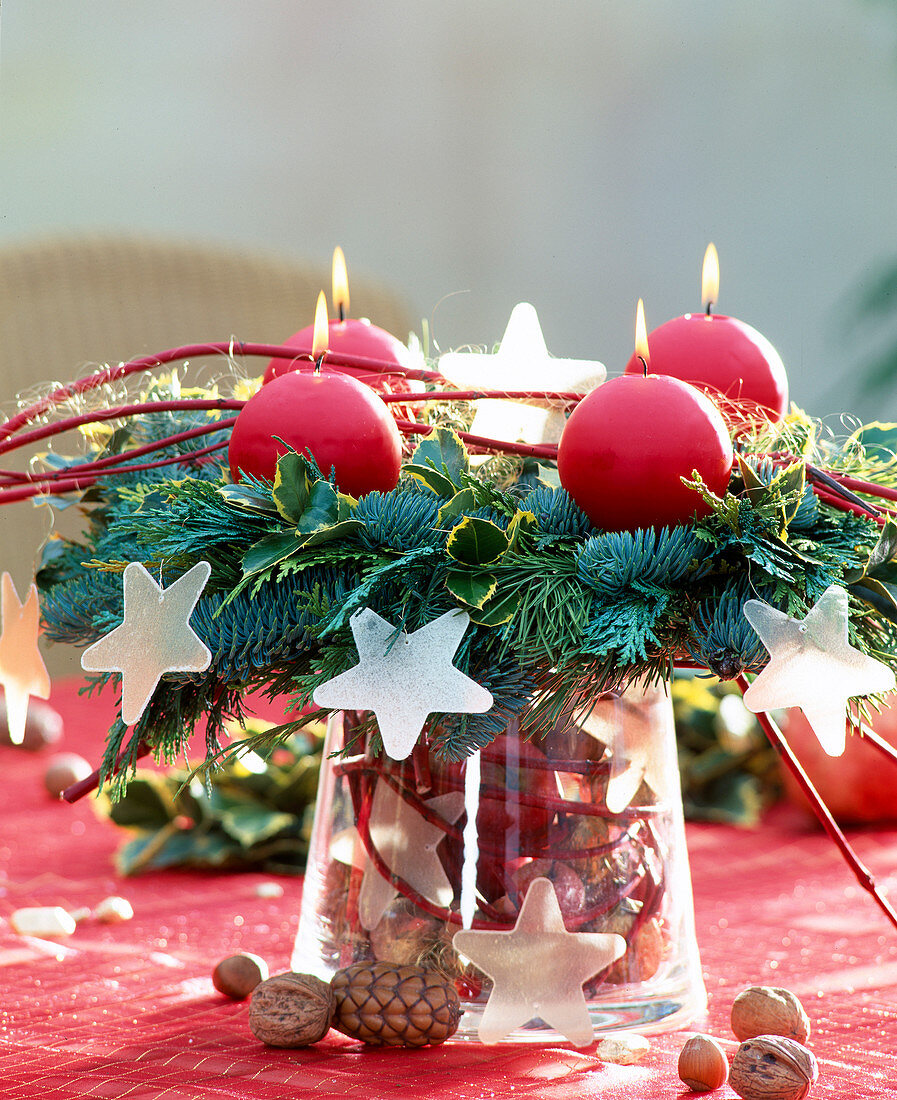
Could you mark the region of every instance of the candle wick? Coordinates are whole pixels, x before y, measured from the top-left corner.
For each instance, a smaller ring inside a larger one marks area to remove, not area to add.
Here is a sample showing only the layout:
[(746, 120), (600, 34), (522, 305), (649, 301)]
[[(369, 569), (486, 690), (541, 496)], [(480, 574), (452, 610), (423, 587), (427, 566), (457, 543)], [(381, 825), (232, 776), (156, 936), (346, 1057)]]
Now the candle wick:
[(647, 361), (645, 357), (639, 354), (637, 357), (642, 365), (644, 378), (648, 376), (648, 365)]
[(707, 316), (711, 316), (713, 307), (714, 304), (712, 300), (708, 300), (705, 311)]
[(321, 374), (321, 370), (324, 360), (326, 353), (325, 349), (314, 361), (314, 375), (318, 376)]
[(344, 303), (340, 302), (338, 306), (338, 318), (340, 322), (344, 322), (346, 319), (346, 311)]

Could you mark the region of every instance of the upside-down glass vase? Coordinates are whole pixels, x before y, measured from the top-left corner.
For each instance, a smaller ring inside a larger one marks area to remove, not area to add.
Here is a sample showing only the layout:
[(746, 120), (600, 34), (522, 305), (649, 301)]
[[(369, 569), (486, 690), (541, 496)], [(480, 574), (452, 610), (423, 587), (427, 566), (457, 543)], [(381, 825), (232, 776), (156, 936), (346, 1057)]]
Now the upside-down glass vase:
[[(629, 1029), (653, 1031), (681, 1027), (703, 1010), (706, 1000), (697, 954), (671, 704), (662, 687), (600, 697), (586, 718), (530, 741), (514, 721), (480, 753), (480, 761), (447, 762), (430, 753), (423, 738), (407, 761), (394, 761), (381, 754), (332, 755), (357, 742), (358, 714), (340, 711), (330, 718), (299, 926), (292, 967), (328, 979), (339, 968), (370, 959), (437, 969), (455, 981), (465, 1011), (456, 1038), (475, 1040), (492, 982), (453, 948), (452, 937), (460, 928), (511, 930), (531, 881), (546, 877), (553, 884), (567, 932), (617, 933), (626, 941), (625, 954), (582, 986), (595, 1033)], [(537, 1018), (507, 1034), (507, 1041), (559, 1042), (558, 1034)], [(472, 852), (467, 815), (476, 804), (476, 839)]]

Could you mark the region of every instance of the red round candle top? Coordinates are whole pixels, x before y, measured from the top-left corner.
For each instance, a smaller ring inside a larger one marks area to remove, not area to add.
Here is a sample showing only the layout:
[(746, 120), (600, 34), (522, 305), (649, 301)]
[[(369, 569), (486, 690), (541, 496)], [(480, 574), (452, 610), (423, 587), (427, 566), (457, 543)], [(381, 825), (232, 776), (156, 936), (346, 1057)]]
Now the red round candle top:
[[(329, 350), (339, 354), (392, 362), (399, 368), (413, 365), (407, 348), (392, 334), (364, 319), (341, 320), (329, 321)], [(399, 370), (394, 374), (381, 374), (359, 368), (339, 367), (340, 371), (357, 378), (375, 389), (387, 392), (407, 392), (411, 389)], [(275, 378), (298, 369), (308, 369), (311, 363), (280, 358), (270, 360), (263, 377), (263, 385)], [(285, 346), (296, 348), (297, 356), (312, 356), (314, 326), (310, 324), (284, 342)]]
[[(649, 334), (650, 370), (659, 375), (667, 375), (698, 386), (713, 399), (727, 416), (736, 420), (764, 418), (779, 421), (788, 409), (788, 382), (784, 366), (776, 350), (766, 337), (740, 320), (723, 315), (687, 314), (660, 325)], [(643, 374), (643, 363), (634, 354), (625, 367), (626, 374)]]
[(241, 410), (234, 425), (229, 446), (229, 464), (233, 480), (239, 480), (241, 471), (258, 477), (274, 479), (277, 458), (291, 447), (301, 454), (309, 450), (326, 478), (333, 467), (338, 489), (357, 498), (372, 490), (389, 491), (396, 486), (400, 474), (402, 439), (387, 405), (368, 387), (342, 373), (291, 371), (262, 386)]
[(560, 482), (597, 528), (611, 531), (679, 525), (707, 515), (711, 510), (698, 493), (681, 482), (682, 476), (691, 479), (696, 470), (713, 493), (720, 495), (726, 491), (733, 462), (733, 446), (722, 417), (715, 405), (696, 388), (671, 376), (626, 374), (603, 383), (586, 396), (573, 411), (564, 428), (557, 453)]

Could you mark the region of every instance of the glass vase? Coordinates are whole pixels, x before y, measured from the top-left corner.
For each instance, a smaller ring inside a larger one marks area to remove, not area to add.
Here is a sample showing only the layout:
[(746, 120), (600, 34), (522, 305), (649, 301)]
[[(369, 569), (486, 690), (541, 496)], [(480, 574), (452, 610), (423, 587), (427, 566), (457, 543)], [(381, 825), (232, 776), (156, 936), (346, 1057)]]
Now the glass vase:
[[(706, 1001), (697, 952), (671, 704), (662, 687), (601, 696), (586, 717), (530, 740), (514, 721), (474, 760), (447, 762), (428, 751), (424, 737), (407, 760), (397, 761), (368, 752), (334, 756), (357, 743), (358, 713), (338, 712), (330, 718), (296, 943), (291, 966), (328, 980), (337, 968), (372, 960), (421, 965), (443, 972), (455, 982), (465, 1011), (456, 1038), (474, 1040), (492, 986), (489, 978), (453, 949), (452, 938), (460, 928), (512, 930), (529, 885), (538, 877), (552, 881), (567, 932), (617, 933), (626, 940), (626, 954), (582, 986), (595, 1033), (623, 1030), (656, 1031), (683, 1027), (704, 1009)], [(506, 1041), (560, 1042), (562, 1038), (538, 1018), (508, 1034)], [(476, 839), (472, 848), (468, 816), (476, 805)]]

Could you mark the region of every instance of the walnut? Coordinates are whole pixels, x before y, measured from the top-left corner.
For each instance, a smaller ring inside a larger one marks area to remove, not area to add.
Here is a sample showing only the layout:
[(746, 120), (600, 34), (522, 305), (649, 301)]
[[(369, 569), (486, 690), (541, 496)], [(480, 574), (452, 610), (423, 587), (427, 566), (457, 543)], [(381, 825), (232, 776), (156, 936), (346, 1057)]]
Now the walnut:
[(731, 1015), (731, 1026), (736, 1037), (742, 1041), (761, 1035), (779, 1035), (796, 1040), (800, 1043), (806, 1043), (810, 1033), (810, 1024), (806, 1013), (797, 997), (790, 990), (774, 987), (752, 986), (740, 993), (733, 1003)]
[(286, 972), (262, 982), (253, 990), (249, 1012), (249, 1023), (252, 1033), (265, 1044), (278, 1047), (297, 1047), (309, 1045), (322, 1039), (329, 1030), (333, 1007), (333, 993), (329, 984), (311, 975)]
[(766, 1035), (753, 1038), (741, 1044), (733, 1059), (729, 1074), (729, 1086), (744, 1100), (803, 1100), (818, 1077), (818, 1067), (814, 1055), (805, 1047), (793, 1040), (778, 1035)]

